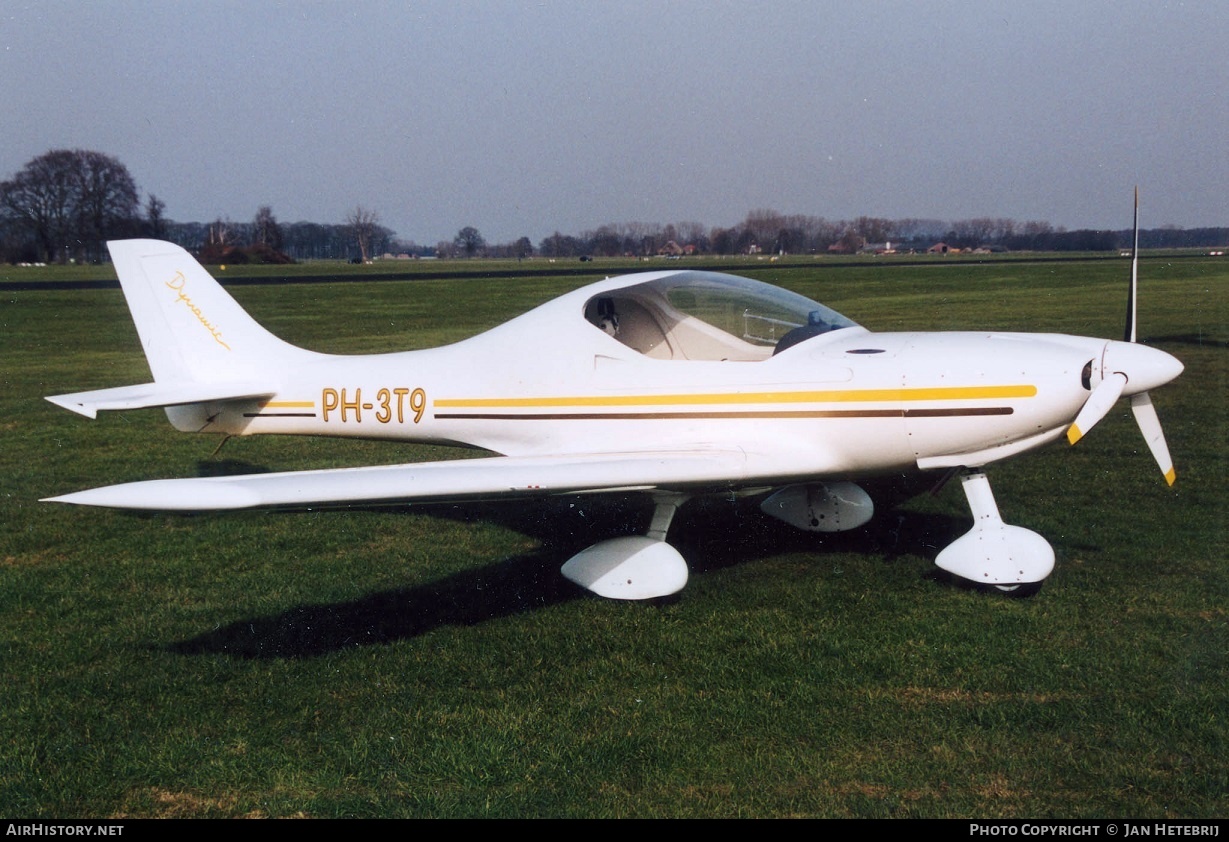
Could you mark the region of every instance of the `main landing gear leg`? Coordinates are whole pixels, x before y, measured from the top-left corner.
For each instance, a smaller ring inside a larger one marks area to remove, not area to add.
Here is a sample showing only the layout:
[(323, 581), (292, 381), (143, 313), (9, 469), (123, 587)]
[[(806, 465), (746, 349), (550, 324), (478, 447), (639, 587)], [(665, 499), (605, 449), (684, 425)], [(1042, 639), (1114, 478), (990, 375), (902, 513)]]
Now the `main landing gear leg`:
[(936, 559), (936, 564), (941, 568), (968, 581), (1017, 596), (1031, 595), (1037, 591), (1054, 566), (1054, 550), (1043, 537), (1025, 528), (1006, 524), (1002, 520), (985, 474), (979, 470), (971, 470), (961, 476), (962, 485), (974, 519), (972, 529), (943, 550)]
[(561, 572), (567, 579), (603, 597), (628, 600), (652, 599), (678, 593), (685, 585), (688, 578), (687, 564), (676, 550), (664, 541), (676, 511), (689, 497), (673, 492), (658, 492), (654, 494), (656, 508), (646, 536), (628, 536), (602, 541), (575, 555), (562, 566)]

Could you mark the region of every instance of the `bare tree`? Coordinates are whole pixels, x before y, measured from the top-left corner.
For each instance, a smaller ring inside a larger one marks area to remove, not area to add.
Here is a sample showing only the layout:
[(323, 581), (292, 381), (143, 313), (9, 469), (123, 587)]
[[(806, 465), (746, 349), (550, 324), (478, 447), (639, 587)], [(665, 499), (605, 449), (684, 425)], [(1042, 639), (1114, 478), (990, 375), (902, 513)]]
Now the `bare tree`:
[(29, 162), (10, 180), (0, 184), (0, 207), (13, 223), (26, 230), (44, 259), (62, 261), (73, 255), (93, 259), (100, 258), (104, 239), (131, 234), (137, 218), (138, 196), (136, 185), (126, 167), (116, 159), (101, 153), (82, 150), (53, 150)]
[(153, 194), (148, 194), (145, 206), (145, 227), (148, 235), (158, 239), (164, 239), (167, 235), (167, 222), (164, 215), (165, 203)]
[(378, 229), (378, 214), (358, 205), (346, 218), (346, 224), (353, 239), (359, 247), (361, 260), (365, 263), (371, 261), (371, 246)]
[(78, 151), (78, 177), (80, 181), (78, 192), (78, 229), (84, 256), (90, 259), (101, 259), (102, 244), (111, 236), (132, 236), (138, 215), (139, 195), (135, 182), (126, 167), (115, 158), (94, 151)]
[(863, 238), (864, 243), (881, 243), (887, 241), (892, 236), (892, 224), (891, 220), (876, 217), (860, 216), (853, 222), (853, 227), (857, 234)]
[(583, 252), (583, 245), (577, 238), (557, 232), (542, 240), (539, 245), (538, 250), (541, 256), (549, 258), (576, 256)]
[(254, 245), (264, 245), (278, 251), (282, 251), (283, 243), (283, 236), (281, 228), (272, 211), (270, 206), (262, 206), (258, 210), (253, 223), (253, 235)]
[(477, 229), (472, 226), (466, 226), (459, 231), (453, 241), (454, 249), (462, 253), (468, 258), (472, 258), (486, 246), (485, 240)]
[(233, 223), (228, 219), (219, 218), (209, 226), (208, 233), (207, 246), (220, 248), (224, 248), (232, 243)]
[(706, 245), (706, 229), (702, 224), (694, 221), (682, 221), (676, 225), (678, 240), (681, 245), (686, 245), (690, 244), (700, 248)]
[(595, 254), (605, 256), (615, 256), (623, 252), (623, 239), (613, 225), (603, 225), (594, 231), (582, 233), (581, 238), (589, 242), (591, 250)]
[(72, 210), (72, 159), (69, 150), (59, 150), (47, 153), (29, 162), (10, 180), (0, 184), (0, 197), (7, 215), (18, 226), (26, 229), (35, 241), (40, 258), (47, 261), (65, 259), (60, 248), (67, 240)]
[(765, 250), (771, 249), (777, 241), (779, 233), (786, 227), (786, 221), (784, 216), (775, 210), (762, 208), (749, 211), (743, 223), (744, 231), (750, 234), (751, 240), (754, 244)]

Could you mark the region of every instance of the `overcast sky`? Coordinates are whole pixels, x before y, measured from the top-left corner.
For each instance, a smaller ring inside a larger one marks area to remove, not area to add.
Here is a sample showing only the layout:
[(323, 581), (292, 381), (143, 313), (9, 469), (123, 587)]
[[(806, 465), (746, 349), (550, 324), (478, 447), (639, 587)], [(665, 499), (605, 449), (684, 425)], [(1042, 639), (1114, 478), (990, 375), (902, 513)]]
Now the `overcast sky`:
[(52, 148), (89, 148), (118, 157), (176, 221), (249, 220), (266, 204), (281, 221), (341, 222), (359, 204), (404, 238), (431, 245), (472, 224), (492, 243), (583, 231), (611, 221), (735, 223), (757, 207), (845, 220), (859, 215), (959, 219), (990, 215), (1074, 227), (1128, 228), (1132, 186), (1140, 184), (1143, 225), (1229, 226), (1229, 1), (1015, 0), (1008, 2), (654, 2), (538, 1), (173, 2), (0, 0), (0, 179)]

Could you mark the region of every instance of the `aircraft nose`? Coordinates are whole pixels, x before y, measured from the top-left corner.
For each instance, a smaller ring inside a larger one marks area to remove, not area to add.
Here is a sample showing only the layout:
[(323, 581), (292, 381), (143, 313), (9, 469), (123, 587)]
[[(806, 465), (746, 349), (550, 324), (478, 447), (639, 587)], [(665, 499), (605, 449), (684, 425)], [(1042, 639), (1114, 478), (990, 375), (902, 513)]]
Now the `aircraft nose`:
[(1106, 378), (1115, 373), (1122, 373), (1128, 380), (1122, 394), (1134, 395), (1168, 383), (1177, 377), (1184, 369), (1183, 364), (1173, 356), (1161, 350), (1132, 342), (1110, 341), (1106, 346), (1102, 362), (1102, 376)]

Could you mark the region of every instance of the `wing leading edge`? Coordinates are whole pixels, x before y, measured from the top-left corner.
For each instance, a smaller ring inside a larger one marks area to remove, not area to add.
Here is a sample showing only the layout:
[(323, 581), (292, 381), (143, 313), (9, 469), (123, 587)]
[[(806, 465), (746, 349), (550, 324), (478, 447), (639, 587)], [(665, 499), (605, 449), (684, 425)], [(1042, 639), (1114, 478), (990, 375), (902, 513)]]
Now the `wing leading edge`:
[(486, 500), (574, 493), (729, 487), (745, 475), (746, 455), (740, 450), (699, 450), (600, 454), (559, 457), (492, 457), (452, 461), (234, 476), (154, 480), (112, 485), (50, 498), (45, 501), (114, 508), (167, 511), (207, 511), (260, 508)]

